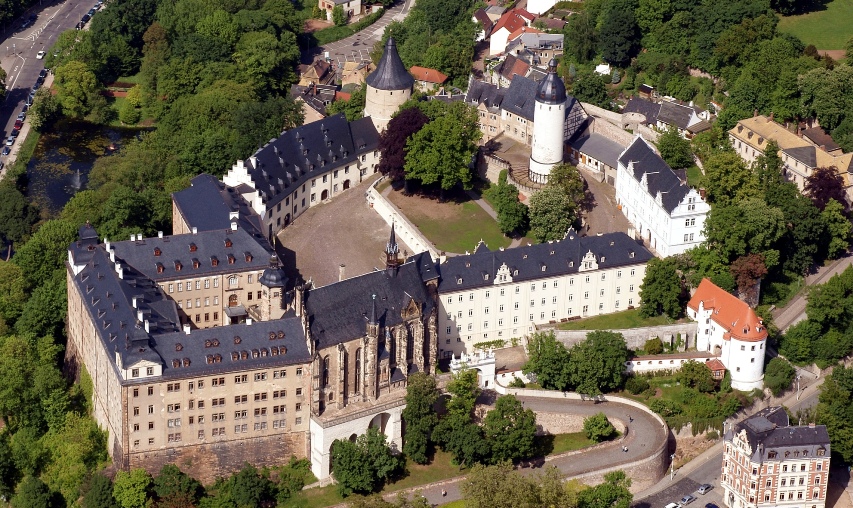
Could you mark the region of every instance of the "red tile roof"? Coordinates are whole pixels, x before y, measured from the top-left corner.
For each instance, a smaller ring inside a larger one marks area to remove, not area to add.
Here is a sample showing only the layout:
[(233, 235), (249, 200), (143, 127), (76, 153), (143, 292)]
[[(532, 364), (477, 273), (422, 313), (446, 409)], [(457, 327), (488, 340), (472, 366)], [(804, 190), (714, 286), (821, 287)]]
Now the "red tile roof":
[(715, 358), (706, 362), (705, 364), (712, 372), (717, 371), (722, 371), (727, 370), (725, 366), (720, 360)]
[(536, 28), (530, 27), (525, 25), (510, 34), (507, 39), (507, 42), (511, 42), (521, 35), (525, 33), (544, 33)]
[(422, 81), (430, 83), (443, 84), (449, 77), (437, 70), (418, 66), (413, 66), (409, 69), (409, 73), (418, 81)]
[(501, 63), (499, 72), (501, 76), (511, 81), (515, 75), (526, 77), (530, 67), (527, 63), (513, 55), (507, 55), (504, 61)]
[(505, 28), (511, 33), (526, 25), (536, 17), (522, 9), (514, 9), (504, 13), (493, 28), (492, 33), (496, 33), (503, 28)]
[(705, 309), (712, 309), (712, 319), (726, 330), (724, 336), (726, 340), (734, 339), (747, 342), (757, 342), (767, 339), (768, 333), (761, 320), (746, 303), (715, 285), (709, 279), (704, 278), (688, 304), (689, 308), (697, 312), (701, 302)]

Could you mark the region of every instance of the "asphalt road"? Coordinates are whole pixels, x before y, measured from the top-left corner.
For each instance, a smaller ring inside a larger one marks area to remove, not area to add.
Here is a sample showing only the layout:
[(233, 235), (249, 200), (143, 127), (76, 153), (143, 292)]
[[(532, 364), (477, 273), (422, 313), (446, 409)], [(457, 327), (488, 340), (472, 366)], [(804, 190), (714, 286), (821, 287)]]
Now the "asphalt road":
[[(777, 309), (773, 311), (773, 317), (775, 325), (782, 331), (799, 322), (806, 318), (805, 308), (807, 302), (806, 291), (801, 291), (798, 295), (791, 300), (785, 307)], [(853, 255), (847, 253), (846, 255), (824, 266), (818, 267), (817, 272), (806, 277), (806, 284), (810, 286), (826, 283), (833, 276), (842, 272), (853, 263)]]
[[(4, 39), (0, 43), (0, 64), (7, 74), (7, 86), (8, 90), (6, 100), (0, 106), (0, 126), (4, 141), (12, 130), (17, 115), (20, 111), (43, 66), (43, 61), (36, 58), (37, 53), (42, 50), (48, 51), (60, 33), (75, 26), (86, 12), (94, 6), (97, 0), (67, 0), (60, 3), (45, 2), (25, 13), (23, 17), (11, 23), (6, 31), (0, 35)], [(37, 16), (35, 22), (26, 29), (21, 29), (21, 24), (31, 13)]]
[[(720, 442), (681, 468), (674, 471), (674, 480), (668, 475), (655, 486), (637, 495), (633, 504), (632, 508), (662, 508), (671, 502), (678, 502), (685, 494), (693, 494), (697, 499), (686, 508), (703, 508), (706, 504), (711, 503), (723, 508), (722, 498), (723, 492), (719, 481), (723, 457), (723, 443)], [(819, 392), (819, 387), (823, 381), (822, 377), (818, 382), (813, 383), (802, 392), (799, 401), (796, 397), (796, 393), (792, 393), (786, 399), (784, 404), (794, 412), (816, 405)], [(714, 488), (704, 496), (695, 491), (703, 483), (711, 484)]]

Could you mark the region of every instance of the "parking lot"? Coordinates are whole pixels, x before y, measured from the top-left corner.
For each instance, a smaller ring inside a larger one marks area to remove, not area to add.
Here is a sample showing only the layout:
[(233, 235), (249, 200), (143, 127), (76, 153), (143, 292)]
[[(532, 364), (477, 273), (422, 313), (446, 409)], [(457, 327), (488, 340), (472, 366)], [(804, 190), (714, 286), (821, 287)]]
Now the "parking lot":
[(635, 508), (664, 508), (671, 503), (679, 503), (683, 496), (691, 493), (696, 499), (681, 508), (704, 508), (708, 503), (713, 504), (720, 508), (724, 508), (722, 501), (722, 490), (719, 486), (719, 480), (717, 479), (710, 481), (706, 479), (701, 483), (707, 483), (712, 485), (712, 489), (703, 495), (698, 493), (697, 490), (701, 484), (691, 478), (681, 478), (680, 482), (677, 474), (676, 474), (673, 485), (654, 495), (632, 505)]

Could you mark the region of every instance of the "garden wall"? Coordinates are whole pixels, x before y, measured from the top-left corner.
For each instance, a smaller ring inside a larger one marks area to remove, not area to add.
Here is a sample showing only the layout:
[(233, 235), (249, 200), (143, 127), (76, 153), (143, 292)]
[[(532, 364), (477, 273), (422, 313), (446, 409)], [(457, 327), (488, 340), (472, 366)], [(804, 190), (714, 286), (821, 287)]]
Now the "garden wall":
[[(647, 340), (658, 337), (666, 344), (672, 345), (675, 341), (676, 336), (680, 333), (684, 344), (683, 348), (696, 347), (696, 336), (698, 323), (694, 322), (676, 324), (638, 328), (615, 330), (610, 331), (622, 334), (629, 349), (642, 349)], [(563, 343), (566, 347), (570, 347), (585, 339), (590, 330), (554, 330), (556, 338)]]
[(383, 196), (376, 188), (377, 184), (385, 180), (384, 176), (372, 184), (368, 189), (366, 193), (366, 199), (370, 207), (389, 225), (394, 225), (396, 235), (404, 241), (414, 251), (410, 254), (415, 254), (426, 251), (429, 252), (433, 260), (438, 260), (439, 256), (438, 250), (426, 238), (414, 224), (410, 222), (400, 210)]

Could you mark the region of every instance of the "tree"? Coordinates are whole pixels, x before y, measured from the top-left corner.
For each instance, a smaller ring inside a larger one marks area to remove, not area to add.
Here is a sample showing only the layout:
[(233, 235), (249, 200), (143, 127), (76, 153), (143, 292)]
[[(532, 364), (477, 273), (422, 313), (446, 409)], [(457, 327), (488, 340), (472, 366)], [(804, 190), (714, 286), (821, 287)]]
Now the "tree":
[(438, 393), (435, 378), (427, 373), (415, 373), (408, 378), (407, 386), (406, 405), (403, 411), (402, 416), (406, 426), (406, 433), (404, 442), (403, 451), (408, 458), (419, 464), (426, 464), (429, 459), (429, 455), (432, 442), (432, 431), (439, 421), (433, 406), (438, 401)]
[(705, 234), (708, 246), (727, 261), (749, 253), (760, 253), (764, 255), (765, 264), (769, 269), (779, 262), (779, 254), (775, 247), (778, 240), (782, 237), (786, 230), (785, 216), (781, 210), (767, 205), (762, 199), (748, 198), (730, 205), (718, 205), (713, 207), (705, 222)]
[(580, 12), (576, 13), (569, 18), (564, 28), (566, 55), (567, 57), (580, 63), (588, 63), (596, 56), (598, 44), (596, 30), (596, 21), (586, 9)]
[(143, 469), (136, 468), (129, 471), (117, 471), (113, 485), (113, 494), (115, 499), (122, 508), (145, 508), (147, 504), (152, 483), (152, 477)]
[(715, 386), (711, 371), (705, 363), (701, 363), (693, 360), (689, 360), (683, 363), (676, 377), (681, 384), (690, 388), (694, 388), (702, 392), (712, 392)]
[(55, 70), (54, 86), (57, 91), (56, 96), (62, 108), (64, 114), (71, 117), (83, 117), (92, 110), (92, 97), (99, 92), (99, 84), (95, 75), (84, 62), (71, 61)]
[(33, 104), (28, 111), (28, 117), (32, 128), (40, 132), (50, 128), (61, 117), (62, 111), (62, 106), (57, 97), (51, 94), (50, 90), (46, 88), (41, 88), (36, 94)]
[(535, 451), (534, 444), (536, 432), (536, 417), (532, 409), (525, 409), (520, 401), (513, 395), (505, 395), (497, 398), (494, 409), (490, 410), (487, 414), (484, 421), (484, 433), (491, 449), (491, 459), (493, 463), (500, 463), (506, 461), (517, 461), (532, 457)]
[(819, 329), (826, 329), (833, 328), (845, 331), (851, 324), (853, 317), (853, 270), (849, 267), (841, 273), (830, 278), (826, 283), (811, 287), (808, 296), (806, 311), (809, 321), (813, 321), (819, 325)]
[(536, 332), (529, 338), (527, 348), (528, 360), (521, 369), (526, 374), (535, 373), (537, 382), (544, 388), (564, 391), (569, 389), (571, 385), (571, 374), (569, 368), (569, 352), (561, 342), (557, 341), (553, 331), (547, 332)]
[(406, 154), (406, 144), (409, 139), (429, 122), (429, 118), (417, 106), (401, 110), (389, 122), (386, 129), (381, 133), (379, 141), (379, 148), (381, 156), (378, 168), (381, 173), (388, 176), (395, 181), (403, 180), (406, 176), (404, 170)]
[(480, 393), (476, 371), (472, 369), (465, 369), (454, 375), (448, 384), (447, 391), (451, 394), (451, 398), (447, 403), (447, 413), (439, 422), (433, 433), (433, 439), (446, 451), (453, 455), (455, 463), (469, 467), (488, 458), (490, 451), (488, 442), (484, 439), (481, 427), (473, 422), (473, 412), (476, 400)]
[(694, 164), (693, 155), (690, 142), (682, 137), (674, 127), (669, 127), (658, 139), (657, 146), (664, 161), (673, 169), (681, 169), (689, 167)]
[(161, 501), (167, 499), (173, 502), (180, 501), (187, 505), (195, 505), (198, 501), (203, 489), (200, 483), (195, 479), (184, 473), (175, 464), (166, 464), (161, 469), (158, 475), (154, 480), (153, 485), (153, 491)]
[(4, 69), (0, 68), (0, 103), (4, 102), (6, 97), (7, 92), (7, 88), (6, 84), (7, 74)]
[(269, 479), (261, 475), (259, 471), (251, 464), (245, 463), (242, 469), (237, 473), (227, 480), (226, 485), (227, 496), (234, 506), (252, 508), (259, 508), (268, 504), (273, 499), (273, 486)]
[(50, 278), (55, 270), (61, 267), (67, 256), (67, 248), (78, 237), (77, 225), (60, 220), (51, 220), (44, 223), (25, 244), (21, 246), (13, 257), (13, 261), (23, 269), (28, 288), (34, 288)]
[(19, 242), (29, 235), (32, 227), (38, 219), (38, 214), (36, 209), (30, 205), (24, 193), (9, 181), (5, 181), (0, 187), (0, 240), (4, 243), (14, 243)]
[[(11, 430), (17, 434), (24, 428), (30, 429), (37, 433), (43, 432), (47, 427), (45, 403), (49, 401), (46, 396), (57, 390), (63, 391), (66, 387), (66, 383), (56, 366), (62, 348), (54, 343), (51, 337), (36, 339), (27, 337), (7, 336), (0, 339), (0, 414)], [(36, 474), (39, 468), (34, 464), (28, 474)]]
[(119, 114), (119, 118), (123, 124), (134, 125), (138, 123), (141, 118), (141, 110), (133, 106), (130, 101), (126, 101), (120, 109)]
[(12, 508), (50, 508), (56, 506), (52, 496), (47, 487), (42, 481), (35, 477), (31, 476), (26, 476), (18, 486), (15, 496), (12, 498), (10, 503)]
[(616, 430), (607, 417), (603, 412), (600, 412), (584, 419), (583, 424), (584, 432), (588, 439), (597, 443), (608, 439), (616, 433)]
[(360, 86), (351, 92), (349, 100), (336, 100), (326, 108), (327, 114), (329, 116), (340, 113), (344, 113), (348, 121), (352, 122), (359, 119), (363, 116), (366, 100), (366, 86)]
[(838, 454), (847, 464), (853, 461), (853, 369), (842, 366), (836, 366), (831, 374), (827, 376), (821, 388), (817, 410), (817, 423), (825, 425), (831, 441), (833, 452)]
[(542, 242), (562, 239), (576, 219), (576, 213), (577, 205), (558, 187), (548, 185), (533, 194), (530, 198), (529, 213), (530, 231), (536, 240)]
[(603, 15), (599, 37), (599, 47), (603, 60), (611, 64), (621, 67), (625, 67), (635, 55), (639, 38), (633, 5), (629, 2), (614, 2)]
[(511, 463), (507, 462), (502, 464), (490, 466), (474, 465), (461, 486), (461, 491), (465, 500), (465, 506), (471, 508), (532, 508), (541, 506), (536, 485), (513, 469)]
[(812, 345), (820, 336), (822, 332), (820, 325), (811, 319), (808, 319), (795, 324), (788, 328), (782, 338), (780, 346), (780, 353), (794, 363), (804, 363), (813, 361)]
[(347, 14), (345, 13), (342, 5), (336, 5), (332, 11), (332, 19), (335, 26), (345, 26), (347, 23)]
[(58, 337), (62, 335), (67, 308), (66, 277), (65, 270), (56, 269), (51, 277), (33, 291), (30, 297), (25, 303), (20, 317), (15, 323), (15, 328), (18, 333), (52, 337)]
[(676, 261), (671, 258), (660, 259), (654, 258), (648, 261), (643, 281), (640, 287), (640, 293), (641, 301), (640, 312), (642, 316), (647, 317), (664, 314), (674, 319), (682, 313), (682, 297), (683, 291), (682, 280), (676, 269)]
[(711, 155), (704, 163), (705, 178), (704, 179), (708, 201), (717, 205), (728, 205), (746, 198), (758, 196), (758, 187), (755, 175), (746, 165), (739, 155), (730, 149)]
[(629, 508), (633, 497), (629, 490), (631, 485), (631, 479), (627, 477), (623, 471), (614, 471), (604, 475), (605, 482), (589, 489), (584, 490), (579, 493), (578, 504), (578, 508)]
[(660, 338), (656, 337), (646, 341), (644, 345), (643, 350), (646, 354), (651, 355), (655, 355), (663, 353), (664, 349), (663, 344)]
[(113, 496), (113, 485), (109, 478), (99, 473), (95, 473), (92, 477), (83, 498), (82, 503), (83, 508), (119, 508)]
[(347, 440), (335, 440), (332, 445), (332, 473), (339, 486), (339, 490), (342, 495), (346, 496), (354, 492), (363, 493), (370, 493), (377, 489), (386, 481), (392, 478), (402, 466), (402, 460), (398, 457), (393, 455), (387, 445), (385, 435), (375, 427), (370, 427), (365, 434), (360, 435), (354, 442)]
[(739, 295), (752, 307), (757, 307), (759, 300), (758, 282), (768, 273), (763, 256), (759, 254), (752, 253), (745, 256), (738, 257), (732, 264), (730, 269), (737, 285)]
[(605, 109), (610, 109), (610, 100), (608, 96), (605, 82), (602, 76), (594, 72), (587, 70), (583, 70), (578, 72), (576, 76), (572, 81), (571, 93), (579, 101), (590, 103)]
[(507, 171), (503, 170), (500, 174), (498, 183), (490, 187), (485, 192), (490, 201), (494, 203), (497, 209), (498, 219), (498, 226), (502, 233), (508, 235), (518, 231), (522, 231), (526, 228), (528, 217), (528, 207), (519, 201), (519, 190), (513, 185), (507, 182)]
[(807, 178), (804, 187), (804, 193), (810, 198), (817, 208), (823, 211), (831, 199), (839, 203), (846, 203), (846, 198), (843, 179), (835, 166), (815, 168)]
[(765, 370), (764, 385), (772, 391), (773, 395), (779, 397), (786, 389), (790, 387), (796, 373), (794, 368), (789, 362), (784, 359), (779, 357), (774, 357), (768, 364)]
[(476, 143), (482, 135), (477, 122), (478, 118), (476, 109), (462, 102), (455, 102), (445, 106), (443, 114), (427, 124), (410, 138), (406, 144), (405, 170), (407, 178), (419, 180), (424, 185), (439, 184), (442, 193), (460, 184), (466, 190), (470, 189), (473, 181), (472, 158), (477, 149)]
[(826, 247), (826, 255), (828, 259), (835, 259), (841, 256), (849, 248), (851, 236), (851, 225), (850, 220), (844, 215), (844, 205), (834, 199), (830, 199), (821, 213), (821, 219), (825, 226), (829, 241)]
[(585, 199), (585, 190), (586, 184), (577, 167), (566, 163), (560, 163), (551, 168), (548, 179), (548, 185), (559, 188), (569, 199), (578, 208)]
[(590, 395), (597, 395), (607, 391), (617, 390), (622, 384), (625, 361), (630, 357), (624, 338), (621, 334), (607, 331), (595, 331), (587, 334), (587, 338), (577, 344), (570, 350), (569, 368), (572, 374), (572, 381), (579, 393)]

